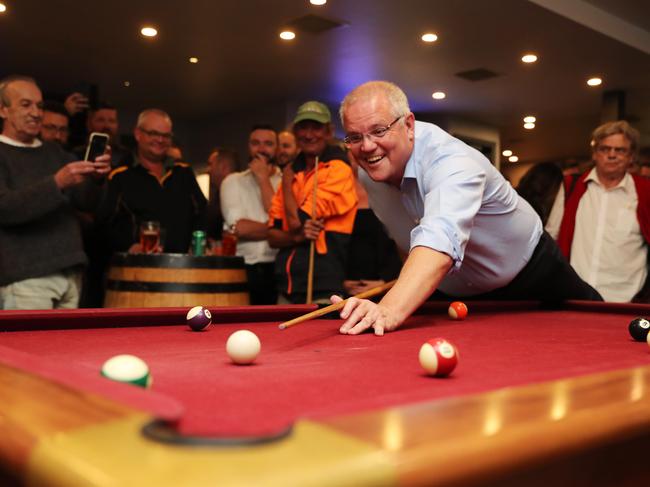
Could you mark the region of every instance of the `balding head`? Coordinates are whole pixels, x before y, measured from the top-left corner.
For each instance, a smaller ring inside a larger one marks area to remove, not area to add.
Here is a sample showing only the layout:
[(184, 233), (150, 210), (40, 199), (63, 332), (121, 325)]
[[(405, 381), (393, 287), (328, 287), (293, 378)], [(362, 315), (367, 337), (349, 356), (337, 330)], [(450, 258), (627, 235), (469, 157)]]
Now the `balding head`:
[(40, 133), (43, 113), (43, 102), (41, 92), (33, 78), (13, 75), (0, 81), (0, 116), (4, 120), (2, 134), (21, 143), (31, 144)]

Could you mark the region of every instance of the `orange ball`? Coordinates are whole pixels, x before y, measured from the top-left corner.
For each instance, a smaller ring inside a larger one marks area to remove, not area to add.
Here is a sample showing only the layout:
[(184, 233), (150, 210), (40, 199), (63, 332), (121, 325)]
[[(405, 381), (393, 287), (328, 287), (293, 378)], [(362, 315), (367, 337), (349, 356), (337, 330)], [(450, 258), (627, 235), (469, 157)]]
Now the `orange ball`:
[(457, 301), (451, 303), (448, 309), (448, 313), (451, 318), (457, 320), (461, 320), (465, 319), (468, 313), (468, 309), (466, 305), (462, 302)]

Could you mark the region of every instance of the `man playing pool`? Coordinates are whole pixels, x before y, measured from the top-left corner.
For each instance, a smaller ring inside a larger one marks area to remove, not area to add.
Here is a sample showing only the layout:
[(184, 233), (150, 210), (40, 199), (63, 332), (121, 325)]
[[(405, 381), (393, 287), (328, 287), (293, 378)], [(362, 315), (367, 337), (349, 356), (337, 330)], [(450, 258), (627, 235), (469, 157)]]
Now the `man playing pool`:
[[(560, 301), (566, 299), (602, 299), (596, 291), (578, 277), (548, 234), (544, 233), (540, 218), (482, 154), (432, 124), (416, 121), (403, 91), (391, 82), (373, 81), (357, 87), (345, 97), (339, 110), (346, 133), (345, 143), (361, 167), (360, 178), (368, 192), (370, 205), (398, 245), (409, 253), (397, 282), (378, 304), (351, 297), (339, 314), (345, 321), (339, 330), (345, 334), (357, 334), (372, 327), (376, 335), (398, 328), (436, 289), (449, 297), (491, 299), (538, 299), (546, 301)], [(341, 298), (333, 295), (332, 302), (339, 302)]]

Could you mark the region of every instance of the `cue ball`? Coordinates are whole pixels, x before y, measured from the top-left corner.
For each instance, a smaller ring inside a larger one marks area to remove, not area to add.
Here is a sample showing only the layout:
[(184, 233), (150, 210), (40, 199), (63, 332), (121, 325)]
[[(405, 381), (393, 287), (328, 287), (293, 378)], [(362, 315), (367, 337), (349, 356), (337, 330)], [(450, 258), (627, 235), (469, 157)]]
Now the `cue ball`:
[(630, 334), (634, 340), (639, 341), (646, 341), (650, 327), (650, 322), (646, 319), (641, 317), (637, 317), (630, 322), (628, 329)]
[(435, 338), (429, 340), (422, 345), (419, 352), (419, 361), (426, 373), (433, 376), (442, 377), (449, 375), (454, 369), (458, 362), (458, 352), (456, 347), (444, 338)]
[(468, 312), (468, 308), (463, 302), (457, 301), (451, 303), (448, 309), (448, 314), (452, 319), (457, 320), (462, 320), (467, 317)]
[(148, 365), (143, 360), (136, 356), (127, 354), (123, 354), (114, 356), (107, 360), (103, 365), (101, 369), (101, 375), (110, 379), (120, 382), (128, 383), (147, 388), (151, 385), (152, 379)]
[(238, 330), (230, 335), (226, 344), (226, 350), (229, 357), (235, 364), (244, 365), (253, 363), (261, 350), (261, 344), (259, 338), (252, 332), (248, 330)]
[(208, 309), (201, 306), (195, 306), (189, 310), (186, 316), (186, 321), (189, 327), (194, 331), (202, 331), (206, 329), (210, 326), (211, 322), (211, 313)]

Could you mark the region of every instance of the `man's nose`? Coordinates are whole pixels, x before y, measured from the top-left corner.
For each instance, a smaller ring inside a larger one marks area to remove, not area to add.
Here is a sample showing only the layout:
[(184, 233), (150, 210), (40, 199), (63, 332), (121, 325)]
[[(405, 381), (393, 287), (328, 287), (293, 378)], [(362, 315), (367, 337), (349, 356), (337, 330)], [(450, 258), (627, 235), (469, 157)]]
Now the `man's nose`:
[(364, 134), (361, 143), (361, 150), (365, 152), (370, 152), (372, 151), (376, 148), (376, 144), (374, 140), (369, 136)]

